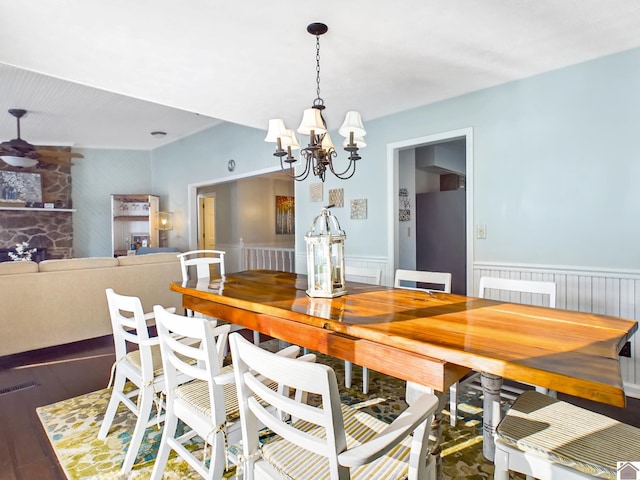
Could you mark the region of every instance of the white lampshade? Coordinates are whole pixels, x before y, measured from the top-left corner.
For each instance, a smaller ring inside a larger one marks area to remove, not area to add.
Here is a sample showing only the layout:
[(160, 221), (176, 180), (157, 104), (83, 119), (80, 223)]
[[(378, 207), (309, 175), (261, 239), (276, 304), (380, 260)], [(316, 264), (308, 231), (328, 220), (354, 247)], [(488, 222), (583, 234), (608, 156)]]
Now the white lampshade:
[(287, 131), (283, 119), (269, 119), (269, 125), (267, 134), (264, 140), (265, 142), (269, 142), (276, 143), (279, 136), (281, 138), (285, 136)]
[(9, 165), (15, 167), (26, 168), (35, 166), (38, 162), (37, 160), (25, 157), (16, 156), (8, 155), (0, 156), (0, 159)]
[(363, 126), (361, 116), (359, 112), (353, 111), (349, 111), (346, 115), (343, 123), (339, 130), (340, 135), (348, 138), (351, 131), (354, 133), (354, 137), (362, 137), (366, 135), (366, 131)]
[(285, 134), (281, 138), (281, 143), (283, 150), (290, 146), (292, 150), (300, 149), (300, 146), (293, 130), (291, 129), (286, 129)]
[[(357, 137), (353, 140), (358, 149), (366, 147), (367, 145), (363, 138), (361, 137)], [(347, 147), (349, 144), (349, 139), (347, 136), (343, 142), (343, 147)]]
[(320, 110), (316, 108), (310, 108), (304, 110), (303, 117), (299, 127), (298, 126), (297, 132), (306, 135), (310, 135), (312, 129), (316, 135), (321, 134), (326, 132), (326, 128), (322, 119)]
[(335, 150), (335, 147), (333, 143), (329, 133), (327, 132), (324, 136), (322, 141), (321, 146), (323, 149), (328, 151), (331, 149)]

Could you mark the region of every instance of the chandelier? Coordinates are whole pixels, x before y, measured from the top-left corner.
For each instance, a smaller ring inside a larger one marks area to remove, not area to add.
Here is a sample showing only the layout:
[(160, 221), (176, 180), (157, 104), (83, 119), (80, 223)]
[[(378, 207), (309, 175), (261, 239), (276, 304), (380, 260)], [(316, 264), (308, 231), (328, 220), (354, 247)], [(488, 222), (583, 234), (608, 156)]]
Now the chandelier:
[(334, 168), (333, 161), (338, 155), (330, 137), (322, 112), (325, 108), (324, 101), (320, 96), (320, 36), (327, 32), (328, 28), (324, 23), (313, 23), (307, 26), (307, 32), (316, 37), (316, 97), (311, 108), (304, 110), (302, 120), (297, 130), (300, 134), (309, 136), (308, 146), (300, 149), (300, 156), (305, 164), (304, 171), (297, 175), (293, 173), (297, 159), (292, 155), (292, 151), (301, 148), (293, 130), (287, 128), (282, 119), (270, 119), (265, 141), (277, 143), (274, 156), (279, 157), (282, 170), (287, 172), (294, 179), (300, 181), (305, 180), (312, 171), (324, 183), (327, 167), (338, 179), (348, 179), (354, 175), (356, 168), (356, 162), (361, 159), (358, 150), (367, 146), (363, 139), (366, 133), (359, 113), (355, 111), (348, 111), (344, 121), (338, 132), (345, 137), (343, 144), (344, 149), (348, 154), (349, 163), (345, 171), (337, 172)]

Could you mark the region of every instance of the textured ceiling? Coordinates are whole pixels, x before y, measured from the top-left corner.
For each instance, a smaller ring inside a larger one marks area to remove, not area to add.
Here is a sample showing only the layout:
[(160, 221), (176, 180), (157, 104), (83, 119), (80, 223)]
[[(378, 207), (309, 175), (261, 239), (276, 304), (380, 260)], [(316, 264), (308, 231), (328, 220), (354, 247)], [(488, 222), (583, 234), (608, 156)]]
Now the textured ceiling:
[[(329, 32), (321, 38), (321, 94), (327, 106), (326, 117), (330, 128), (338, 128), (345, 110), (358, 109), (366, 120), (639, 46), (640, 4), (637, 0), (529, 0), (405, 0), (401, 2), (366, 0), (307, 2), (296, 0), (247, 0), (241, 1), (109, 0), (0, 0), (0, 141), (15, 137), (15, 120), (4, 112), (9, 108), (25, 108), (31, 112), (22, 119), (22, 138), (36, 144), (73, 145), (80, 147), (151, 149), (224, 121), (265, 129), (269, 118), (282, 116), (291, 128), (297, 126), (302, 109), (309, 107), (315, 95), (315, 40), (306, 31), (306, 25), (317, 20), (328, 24)], [(168, 135), (160, 141), (150, 136), (150, 131), (165, 130)]]

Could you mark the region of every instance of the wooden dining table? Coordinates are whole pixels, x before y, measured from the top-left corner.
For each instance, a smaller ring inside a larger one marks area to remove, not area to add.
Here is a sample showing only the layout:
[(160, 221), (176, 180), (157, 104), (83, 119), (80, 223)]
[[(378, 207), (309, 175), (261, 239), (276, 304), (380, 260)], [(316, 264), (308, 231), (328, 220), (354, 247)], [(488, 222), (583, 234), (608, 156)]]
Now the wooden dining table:
[(419, 291), (347, 282), (347, 295), (335, 298), (311, 298), (306, 294), (307, 276), (300, 274), (260, 270), (232, 273), (208, 282), (173, 282), (170, 289), (183, 294), (183, 307), (261, 332), (269, 336), (360, 365), (388, 375), (430, 388), (444, 396), (450, 386), (472, 370), (482, 372), (484, 391), (484, 456), (493, 460), (493, 433), (500, 418), (499, 393), (503, 377), (579, 397), (621, 407), (626, 403), (617, 352), (637, 329), (637, 321), (608, 316), (519, 304), (446, 293)]

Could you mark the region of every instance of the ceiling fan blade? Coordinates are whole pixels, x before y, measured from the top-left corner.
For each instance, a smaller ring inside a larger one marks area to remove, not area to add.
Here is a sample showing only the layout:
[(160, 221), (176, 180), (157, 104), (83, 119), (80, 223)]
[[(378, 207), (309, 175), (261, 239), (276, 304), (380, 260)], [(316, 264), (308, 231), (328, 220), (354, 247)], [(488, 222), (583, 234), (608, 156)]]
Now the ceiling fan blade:
[(40, 156), (37, 161), (42, 165), (48, 164), (53, 165), (59, 165), (68, 166), (72, 165), (72, 158), (64, 158), (52, 157)]
[(36, 151), (39, 157), (55, 158), (64, 159), (81, 158), (85, 158), (80, 154), (79, 153), (62, 150), (49, 149), (41, 148), (37, 148)]

